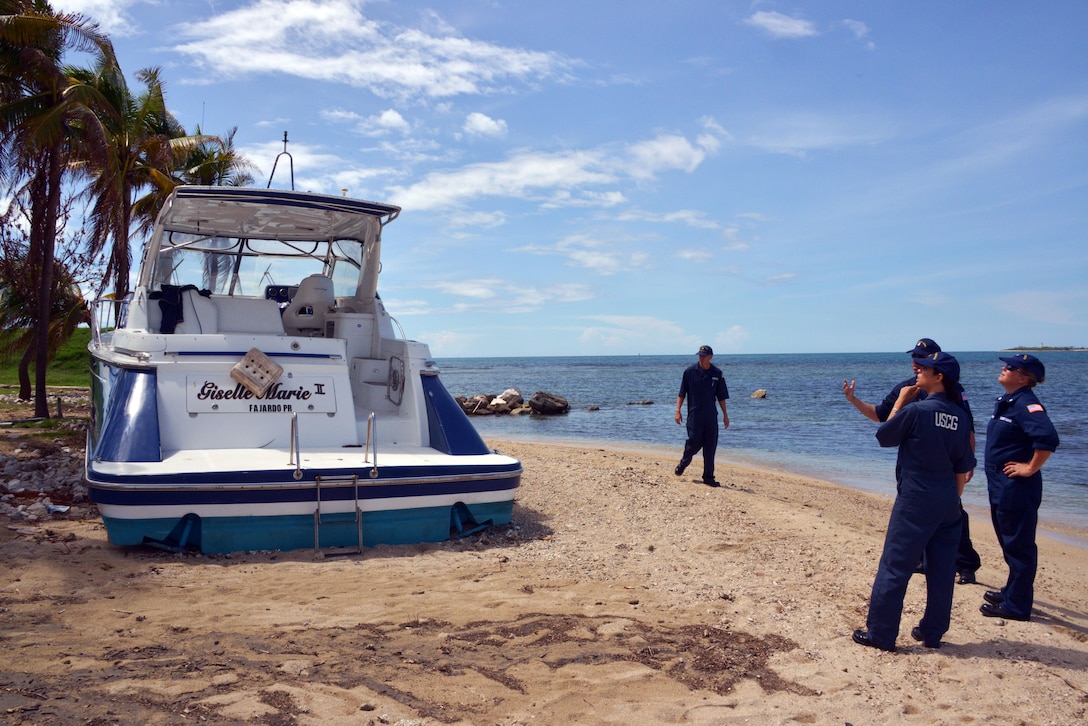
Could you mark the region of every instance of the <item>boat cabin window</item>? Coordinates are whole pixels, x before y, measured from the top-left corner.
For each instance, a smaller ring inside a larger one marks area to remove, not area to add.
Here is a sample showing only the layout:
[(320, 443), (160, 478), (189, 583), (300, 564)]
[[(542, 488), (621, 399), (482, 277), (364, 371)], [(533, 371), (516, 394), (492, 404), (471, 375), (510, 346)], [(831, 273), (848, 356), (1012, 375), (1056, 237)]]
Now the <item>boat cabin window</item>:
[(315, 274), (325, 274), (333, 279), (336, 298), (349, 298), (355, 295), (364, 258), (364, 245), (356, 240), (308, 241), (247, 239), (176, 232), (169, 232), (163, 238), (151, 276), (150, 290), (159, 290), (165, 285), (193, 285), (214, 295), (266, 297), (270, 288), (289, 296), (303, 279)]

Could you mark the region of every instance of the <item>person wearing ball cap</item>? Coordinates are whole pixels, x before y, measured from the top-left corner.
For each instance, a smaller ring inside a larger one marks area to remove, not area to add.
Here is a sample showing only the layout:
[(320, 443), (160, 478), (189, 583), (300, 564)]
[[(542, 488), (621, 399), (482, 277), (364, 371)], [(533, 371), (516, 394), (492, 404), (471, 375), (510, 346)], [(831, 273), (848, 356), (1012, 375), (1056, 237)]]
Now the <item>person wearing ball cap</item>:
[(1035, 536), (1042, 493), (1042, 467), (1059, 445), (1058, 433), (1032, 389), (1045, 380), (1045, 366), (1033, 355), (1021, 353), (999, 359), (1005, 364), (997, 379), (1006, 392), (998, 399), (987, 427), (985, 466), (992, 521), (1009, 573), (1006, 584), (999, 590), (986, 592), (980, 610), (984, 616), (1025, 621), (1030, 619), (1034, 595), (1034, 581), (1038, 564), (1038, 554)]
[(680, 463), (675, 468), (674, 473), (679, 477), (691, 462), (694, 455), (702, 449), (703, 465), (702, 482), (712, 488), (721, 486), (715, 478), (715, 454), (718, 442), (718, 425), (717, 410), (720, 406), (726, 430), (730, 424), (726, 401), (730, 397), (723, 372), (711, 363), (713, 351), (709, 345), (702, 345), (698, 351), (698, 362), (685, 369), (678, 395), (674, 419), (677, 424), (683, 423), (681, 408), (687, 399), (687, 437)]
[(954, 403), (960, 372), (959, 362), (949, 353), (939, 352), (914, 359), (918, 370), (916, 384), (900, 393), (899, 404), (909, 402), (922, 390), (927, 396), (901, 408), (879, 427), (875, 436), (882, 447), (897, 447), (897, 495), (888, 523), (884, 547), (872, 589), (866, 630), (855, 630), (852, 639), (862, 645), (894, 652), (907, 586), (917, 563), (925, 554), (927, 599), (924, 615), (910, 635), (930, 648), (940, 648), (942, 637), (949, 627), (956, 573), (956, 555), (962, 527), (960, 497), (976, 461), (970, 442), (970, 420), (963, 408)]
[[(868, 418), (879, 423), (884, 422), (906, 403), (899, 402), (901, 392), (906, 388), (917, 390), (917, 397), (910, 400), (922, 400), (927, 396), (925, 392), (914, 387), (918, 368), (917, 360), (943, 351), (935, 340), (923, 337), (917, 340), (913, 348), (905, 352), (911, 356), (913, 375), (894, 386), (881, 402), (875, 405), (864, 401), (856, 397), (856, 381), (843, 380), (843, 391), (848, 401), (864, 415)], [(981, 568), (981, 559), (971, 540), (970, 531), (970, 520), (965, 509), (961, 508), (962, 530), (957, 559), (957, 583), (966, 585), (977, 582), (976, 573)], [(957, 395), (951, 400), (963, 408), (967, 414), (971, 425), (971, 439), (972, 451), (975, 451), (974, 428), (974, 418), (963, 386), (957, 383)], [(915, 571), (924, 573), (924, 562)]]

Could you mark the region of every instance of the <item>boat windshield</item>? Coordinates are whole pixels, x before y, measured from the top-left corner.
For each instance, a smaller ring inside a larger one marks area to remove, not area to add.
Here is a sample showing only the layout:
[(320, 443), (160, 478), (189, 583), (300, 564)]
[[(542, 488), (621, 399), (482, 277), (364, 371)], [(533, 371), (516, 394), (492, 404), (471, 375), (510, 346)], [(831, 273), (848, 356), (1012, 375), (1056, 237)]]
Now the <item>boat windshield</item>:
[(335, 295), (340, 298), (354, 296), (363, 262), (363, 244), (357, 240), (303, 241), (240, 238), (202, 235), (176, 231), (165, 234), (154, 263), (150, 289), (158, 290), (164, 285), (193, 285), (219, 295), (262, 296), (269, 285), (292, 286), (311, 274), (324, 274), (333, 278)]

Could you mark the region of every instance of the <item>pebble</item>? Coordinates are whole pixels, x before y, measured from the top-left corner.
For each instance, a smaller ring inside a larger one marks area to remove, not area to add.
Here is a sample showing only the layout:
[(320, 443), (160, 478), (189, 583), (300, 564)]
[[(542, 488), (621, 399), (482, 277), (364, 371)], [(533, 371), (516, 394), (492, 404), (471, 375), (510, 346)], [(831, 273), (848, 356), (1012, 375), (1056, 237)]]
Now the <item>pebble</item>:
[[(53, 445), (24, 440), (13, 445), (11, 454), (0, 453), (0, 516), (15, 521), (31, 522), (55, 519), (76, 519), (94, 515), (94, 509), (88, 498), (87, 488), (83, 478), (83, 447)], [(66, 409), (88, 404), (88, 393), (61, 395)], [(59, 422), (61, 430), (80, 431), (85, 429), (86, 421), (81, 419), (65, 419)], [(0, 395), (0, 401), (10, 403), (18, 399), (13, 395)], [(50, 396), (54, 402), (57, 396)]]

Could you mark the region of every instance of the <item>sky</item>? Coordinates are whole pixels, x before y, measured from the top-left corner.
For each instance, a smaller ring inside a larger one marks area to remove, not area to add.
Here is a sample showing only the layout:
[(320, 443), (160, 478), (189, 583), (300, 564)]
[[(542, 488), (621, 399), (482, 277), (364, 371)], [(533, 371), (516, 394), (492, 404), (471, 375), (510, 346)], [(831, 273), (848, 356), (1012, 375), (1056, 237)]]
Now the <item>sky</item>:
[[(404, 211), (384, 232), (380, 294), (408, 337), (428, 343), (435, 357), (692, 354), (706, 343), (718, 354), (907, 351), (918, 337), (932, 337), (949, 351), (992, 350), (1021, 345), (1088, 346), (1088, 6), (1085, 2), (792, 0), (577, 0), (53, 0), (54, 8), (93, 17), (110, 36), (131, 84), (140, 68), (160, 67), (169, 108), (187, 129), (222, 135), (237, 126), (236, 145), (256, 166), (256, 184), (266, 186), (287, 131), (296, 189), (395, 203)], [(271, 186), (290, 189), (292, 167), (282, 157)]]

